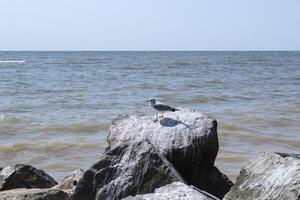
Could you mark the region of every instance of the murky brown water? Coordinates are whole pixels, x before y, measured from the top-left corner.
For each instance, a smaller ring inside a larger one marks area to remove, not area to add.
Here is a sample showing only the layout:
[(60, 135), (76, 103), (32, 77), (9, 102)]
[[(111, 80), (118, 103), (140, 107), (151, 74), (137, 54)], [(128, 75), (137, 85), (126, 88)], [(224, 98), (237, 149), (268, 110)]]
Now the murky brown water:
[(144, 101), (151, 96), (174, 106), (195, 109), (218, 119), (220, 148), (216, 164), (222, 171), (234, 179), (245, 162), (264, 151), (272, 151), (300, 153), (300, 52), (0, 52), (0, 166), (18, 163), (28, 163), (44, 169), (58, 179), (74, 169), (81, 168), (86, 169), (100, 157), (106, 145), (107, 132), (112, 118), (125, 113), (154, 113)]

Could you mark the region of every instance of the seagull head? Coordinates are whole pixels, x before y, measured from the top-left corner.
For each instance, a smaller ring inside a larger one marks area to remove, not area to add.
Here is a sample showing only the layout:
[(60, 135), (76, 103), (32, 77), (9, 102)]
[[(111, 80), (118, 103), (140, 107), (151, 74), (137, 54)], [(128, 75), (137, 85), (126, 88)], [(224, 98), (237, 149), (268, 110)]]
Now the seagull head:
[(156, 102), (157, 101), (153, 98), (149, 98), (151, 99), (146, 100), (146, 102), (150, 102), (150, 104), (155, 104)]

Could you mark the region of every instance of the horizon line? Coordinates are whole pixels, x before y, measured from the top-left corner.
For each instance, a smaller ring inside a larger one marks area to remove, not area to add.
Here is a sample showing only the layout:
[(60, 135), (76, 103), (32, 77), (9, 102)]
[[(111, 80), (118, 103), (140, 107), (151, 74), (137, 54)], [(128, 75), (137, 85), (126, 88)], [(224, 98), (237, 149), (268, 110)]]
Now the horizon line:
[(0, 52), (299, 52), (300, 50), (0, 50)]

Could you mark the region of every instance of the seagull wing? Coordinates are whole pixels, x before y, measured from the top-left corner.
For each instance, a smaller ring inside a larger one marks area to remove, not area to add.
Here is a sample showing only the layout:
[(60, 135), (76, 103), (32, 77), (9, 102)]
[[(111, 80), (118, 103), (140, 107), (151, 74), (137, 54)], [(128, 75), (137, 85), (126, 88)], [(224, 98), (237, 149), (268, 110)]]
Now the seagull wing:
[(161, 103), (158, 103), (154, 105), (154, 108), (159, 111), (172, 111), (175, 112), (173, 111), (179, 110), (172, 107)]
[(167, 111), (173, 109), (169, 106), (164, 104), (158, 103), (159, 104), (155, 104), (154, 107), (156, 109), (160, 111)]

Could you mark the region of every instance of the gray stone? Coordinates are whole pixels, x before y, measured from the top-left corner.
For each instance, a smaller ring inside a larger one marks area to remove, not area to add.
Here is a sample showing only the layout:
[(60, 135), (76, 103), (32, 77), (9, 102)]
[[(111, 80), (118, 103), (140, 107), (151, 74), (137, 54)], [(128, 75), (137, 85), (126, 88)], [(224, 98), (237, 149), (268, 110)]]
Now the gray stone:
[(18, 165), (14, 165), (3, 168), (0, 173), (0, 191), (12, 189), (17, 188), (49, 188), (55, 186), (57, 183), (50, 175), (46, 174), (43, 170), (37, 169), (29, 165), (21, 164), (16, 164)]
[(227, 195), (223, 198), (230, 200), (251, 200), (255, 199), (268, 200), (300, 200), (300, 155), (293, 154), (279, 153), (262, 153), (257, 159), (249, 161), (249, 163), (241, 170), (236, 182)]
[(107, 151), (101, 160), (84, 173), (83, 177), (77, 185), (71, 199), (76, 200), (90, 200), (94, 199), (99, 200), (116, 200), (121, 199), (130, 195), (149, 193), (153, 192), (155, 188), (177, 181), (183, 181), (181, 178), (173, 168), (171, 164), (159, 153), (149, 141), (145, 140), (137, 143), (127, 144), (121, 144), (117, 146), (109, 151)]
[(51, 189), (28, 189), (21, 188), (17, 189), (13, 189), (0, 192), (0, 199), (3, 200), (68, 200), (69, 197), (68, 194), (63, 191), (59, 190)]
[(218, 142), (217, 125), (217, 121), (210, 117), (205, 116), (201, 113), (193, 111), (180, 109), (182, 111), (165, 113), (164, 118), (160, 118), (159, 122), (153, 122), (154, 117), (150, 116), (140, 115), (136, 116), (132, 115), (126, 115), (120, 116), (114, 120), (109, 130), (108, 141), (109, 145), (108, 150), (116, 147), (122, 144), (130, 143), (147, 139), (157, 148), (159, 152), (167, 158), (174, 166), (177, 171), (186, 181), (189, 185), (193, 185), (214, 195), (221, 198), (228, 192), (233, 183), (224, 175), (214, 168), (214, 162), (218, 152), (219, 147)]
[(69, 175), (68, 175), (61, 180), (54, 188), (58, 189), (67, 190), (74, 190), (77, 184), (82, 177), (84, 173), (84, 170), (80, 169), (78, 169), (74, 171)]
[(137, 195), (133, 197), (131, 196), (124, 199), (125, 200), (216, 200), (218, 199), (209, 194), (202, 191), (197, 190), (193, 187), (192, 186), (188, 186), (180, 182), (174, 182), (172, 183), (161, 187), (155, 190), (154, 193), (141, 195)]

